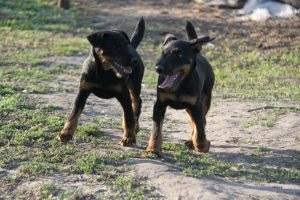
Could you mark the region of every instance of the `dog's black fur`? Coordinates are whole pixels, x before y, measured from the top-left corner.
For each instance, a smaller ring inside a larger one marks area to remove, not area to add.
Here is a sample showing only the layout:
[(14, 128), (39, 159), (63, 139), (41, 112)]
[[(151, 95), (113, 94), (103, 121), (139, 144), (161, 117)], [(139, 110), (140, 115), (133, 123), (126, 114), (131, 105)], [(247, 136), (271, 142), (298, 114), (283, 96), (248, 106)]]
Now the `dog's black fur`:
[(145, 24), (143, 18), (137, 24), (130, 40), (127, 35), (127, 34), (120, 30), (98, 32), (90, 35), (87, 38), (92, 46), (91, 48), (89, 57), (84, 61), (81, 75), (79, 91), (77, 96), (70, 116), (61, 132), (59, 134), (59, 139), (64, 142), (72, 139), (77, 126), (79, 117), (83, 109), (89, 95), (92, 93), (101, 98), (117, 98), (123, 109), (123, 122), (124, 134), (121, 143), (125, 146), (130, 146), (136, 143), (136, 134), (139, 130), (138, 120), (141, 110), (142, 101), (140, 97), (141, 88), (141, 84), (144, 72), (144, 65), (136, 49), (143, 37), (145, 29)]
[(206, 138), (205, 129), (206, 119), (206, 115), (210, 107), (212, 91), (214, 83), (214, 75), (212, 67), (209, 63), (200, 53), (202, 45), (213, 40), (209, 36), (198, 38), (193, 25), (189, 22), (186, 23), (186, 30), (189, 41), (178, 40), (174, 35), (167, 34), (163, 46), (163, 52), (156, 66), (156, 70), (159, 74), (157, 89), (157, 98), (153, 112), (153, 119), (154, 123), (150, 138), (149, 144), (146, 152), (151, 152), (160, 155), (161, 153), (162, 137), (162, 125), (167, 105), (175, 109), (185, 109), (190, 117), (191, 119), (192, 133), (189, 140), (185, 143), (189, 148), (193, 148), (197, 151), (202, 152), (208, 152), (210, 147), (210, 143)]

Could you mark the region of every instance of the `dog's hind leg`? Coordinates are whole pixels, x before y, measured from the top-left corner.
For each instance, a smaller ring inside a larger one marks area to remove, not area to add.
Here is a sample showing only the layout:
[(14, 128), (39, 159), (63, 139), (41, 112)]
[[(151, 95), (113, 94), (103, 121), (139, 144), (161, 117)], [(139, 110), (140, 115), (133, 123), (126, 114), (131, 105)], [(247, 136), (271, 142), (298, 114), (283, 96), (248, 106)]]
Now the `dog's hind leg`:
[(153, 125), (150, 137), (148, 146), (146, 150), (147, 153), (154, 153), (159, 156), (161, 155), (162, 137), (162, 131), (163, 121), (167, 105), (166, 107), (166, 105), (159, 102), (156, 102), (154, 106), (153, 115)]
[(206, 116), (210, 108), (211, 102), (211, 93), (209, 94), (202, 94), (201, 103), (202, 107), (202, 111), (204, 112), (202, 112), (204, 124), (204, 129), (206, 126)]
[(66, 142), (72, 139), (78, 124), (78, 120), (83, 110), (87, 99), (90, 93), (89, 91), (82, 89), (80, 89), (78, 94), (75, 100), (73, 108), (69, 118), (65, 124), (63, 129), (62, 130), (59, 134), (59, 137), (60, 141), (65, 142)]
[(134, 115), (132, 107), (132, 101), (131, 101), (129, 92), (127, 89), (123, 89), (123, 91), (117, 98), (121, 105), (123, 109), (123, 121), (122, 125), (124, 130), (123, 139), (122, 137), (121, 144), (124, 146), (131, 146), (136, 143), (135, 128), (135, 124)]

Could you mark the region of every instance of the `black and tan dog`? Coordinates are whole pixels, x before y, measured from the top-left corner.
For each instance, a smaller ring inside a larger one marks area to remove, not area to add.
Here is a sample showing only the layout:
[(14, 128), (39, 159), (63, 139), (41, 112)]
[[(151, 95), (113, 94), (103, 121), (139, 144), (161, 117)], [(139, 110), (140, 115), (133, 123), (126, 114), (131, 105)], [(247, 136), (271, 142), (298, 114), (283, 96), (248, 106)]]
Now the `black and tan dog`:
[(163, 52), (156, 66), (156, 70), (159, 74), (157, 89), (157, 99), (154, 106), (153, 115), (153, 120), (154, 122), (148, 146), (145, 152), (151, 152), (160, 155), (161, 153), (163, 120), (167, 106), (169, 106), (175, 109), (185, 109), (190, 117), (191, 121), (192, 132), (189, 139), (186, 144), (189, 148), (193, 148), (197, 151), (205, 153), (209, 151), (210, 143), (206, 138), (205, 130), (206, 120), (206, 115), (210, 107), (212, 91), (214, 83), (214, 75), (212, 67), (204, 57), (200, 53), (202, 45), (213, 40), (209, 36), (198, 38), (193, 25), (189, 22), (187, 22), (186, 29), (189, 41), (178, 40), (174, 35), (167, 34), (163, 46)]
[(92, 46), (89, 57), (84, 62), (80, 81), (79, 92), (77, 96), (70, 116), (59, 135), (59, 139), (64, 142), (71, 140), (77, 127), (78, 120), (88, 97), (92, 93), (101, 98), (109, 99), (115, 97), (120, 103), (123, 109), (123, 124), (124, 134), (121, 143), (125, 146), (130, 146), (136, 143), (136, 134), (139, 130), (138, 120), (141, 110), (141, 104), (142, 102), (140, 97), (141, 87), (141, 83), (144, 72), (144, 65), (136, 49), (143, 37), (145, 29), (145, 24), (143, 18), (137, 24), (130, 40), (124, 31), (117, 30), (113, 31), (106, 31), (94, 33), (86, 37)]

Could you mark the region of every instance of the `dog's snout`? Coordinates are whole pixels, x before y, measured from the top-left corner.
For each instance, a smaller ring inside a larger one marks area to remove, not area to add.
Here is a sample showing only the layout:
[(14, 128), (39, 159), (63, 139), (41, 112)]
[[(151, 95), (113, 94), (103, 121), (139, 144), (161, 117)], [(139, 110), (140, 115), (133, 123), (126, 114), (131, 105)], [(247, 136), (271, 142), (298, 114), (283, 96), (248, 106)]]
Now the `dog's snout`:
[(164, 67), (161, 65), (156, 65), (156, 67), (155, 68), (158, 73), (162, 73), (164, 71)]
[(139, 61), (138, 58), (132, 58), (131, 60), (131, 64), (134, 66), (138, 65)]

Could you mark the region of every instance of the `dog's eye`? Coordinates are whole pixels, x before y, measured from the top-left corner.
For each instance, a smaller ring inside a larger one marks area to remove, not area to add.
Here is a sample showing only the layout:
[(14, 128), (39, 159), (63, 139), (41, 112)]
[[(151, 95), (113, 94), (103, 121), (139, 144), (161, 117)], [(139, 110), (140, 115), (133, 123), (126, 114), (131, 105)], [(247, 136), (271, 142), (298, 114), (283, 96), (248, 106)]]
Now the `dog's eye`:
[(179, 51), (175, 51), (175, 54), (177, 58), (182, 58), (182, 53)]

